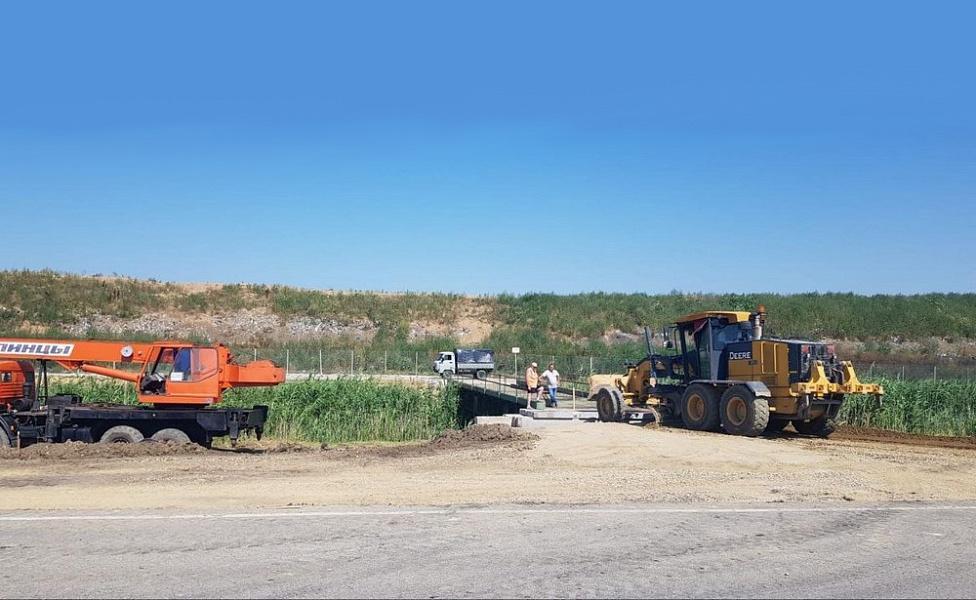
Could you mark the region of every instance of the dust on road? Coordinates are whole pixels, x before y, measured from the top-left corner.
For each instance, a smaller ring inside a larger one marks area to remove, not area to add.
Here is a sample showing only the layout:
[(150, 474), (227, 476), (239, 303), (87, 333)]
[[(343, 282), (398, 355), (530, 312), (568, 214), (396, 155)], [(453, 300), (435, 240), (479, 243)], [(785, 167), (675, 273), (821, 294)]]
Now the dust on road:
[(527, 432), (498, 426), (451, 432), (430, 442), (400, 445), (323, 447), (267, 443), (234, 451), (196, 451), (107, 458), (83, 455), (56, 459), (0, 460), (0, 505), (7, 509), (249, 508), (330, 505), (439, 505), (536, 503), (587, 504), (674, 502), (870, 502), (922, 500), (953, 501), (976, 499), (976, 452), (970, 449), (915, 446), (840, 438), (827, 440), (798, 437), (749, 438), (664, 428), (652, 429), (623, 424), (595, 423)]

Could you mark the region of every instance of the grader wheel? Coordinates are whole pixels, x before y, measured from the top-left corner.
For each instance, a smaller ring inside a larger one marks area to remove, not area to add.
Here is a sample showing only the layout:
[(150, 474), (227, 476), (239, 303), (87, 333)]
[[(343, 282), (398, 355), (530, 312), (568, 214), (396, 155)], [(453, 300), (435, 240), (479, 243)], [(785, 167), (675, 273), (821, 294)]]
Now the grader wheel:
[(594, 395), (597, 406), (599, 420), (605, 422), (619, 422), (623, 420), (623, 400), (622, 396), (618, 390), (610, 387), (600, 387)]
[(681, 400), (681, 418), (686, 428), (698, 431), (717, 431), (720, 425), (718, 393), (713, 386), (702, 384), (692, 384), (685, 391)]
[(768, 400), (764, 398), (759, 398), (747, 387), (743, 385), (733, 385), (723, 393), (720, 404), (721, 423), (727, 433), (752, 437), (761, 434), (767, 427), (769, 420), (769, 407)]

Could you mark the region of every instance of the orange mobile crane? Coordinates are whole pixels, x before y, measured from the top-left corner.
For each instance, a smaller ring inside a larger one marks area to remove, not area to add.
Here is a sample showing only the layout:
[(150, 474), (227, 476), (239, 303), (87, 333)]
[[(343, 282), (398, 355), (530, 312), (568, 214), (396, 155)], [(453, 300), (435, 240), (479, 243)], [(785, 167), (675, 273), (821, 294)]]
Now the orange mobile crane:
[[(241, 432), (252, 431), (260, 438), (269, 409), (262, 405), (246, 408), (215, 408), (225, 390), (234, 387), (275, 385), (284, 381), (284, 370), (269, 361), (257, 361), (244, 365), (236, 364), (225, 345), (201, 346), (180, 342), (131, 343), (125, 342), (28, 339), (0, 339), (0, 446), (26, 445), (38, 442), (138, 442), (148, 438), (158, 441), (194, 442), (209, 447), (215, 437), (228, 436), (235, 443)], [(79, 395), (48, 395), (48, 365), (54, 363), (69, 371), (96, 374), (131, 382), (136, 386), (139, 406), (126, 406), (83, 403)]]

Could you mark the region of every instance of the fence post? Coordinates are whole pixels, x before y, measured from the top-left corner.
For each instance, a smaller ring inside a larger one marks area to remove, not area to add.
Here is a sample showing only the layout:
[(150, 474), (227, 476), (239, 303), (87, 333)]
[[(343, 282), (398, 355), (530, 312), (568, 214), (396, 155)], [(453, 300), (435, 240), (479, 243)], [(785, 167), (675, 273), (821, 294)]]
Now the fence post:
[(288, 374), (290, 366), (290, 351), (287, 347), (286, 350), (286, 362), (285, 371), (286, 379)]
[(933, 380), (936, 380), (937, 378), (937, 365), (933, 365)]
[(350, 376), (354, 376), (354, 349), (350, 349)]
[(388, 369), (388, 351), (384, 350), (384, 374), (386, 374)]
[(257, 359), (257, 349), (255, 348), (253, 348), (253, 355), (255, 362)]
[(591, 377), (593, 374), (593, 358), (591, 355), (589, 358), (589, 371)]
[(323, 374), (323, 355), (321, 347), (318, 352), (319, 356), (319, 372), (320, 378)]
[(419, 351), (415, 353), (415, 377), (419, 377)]

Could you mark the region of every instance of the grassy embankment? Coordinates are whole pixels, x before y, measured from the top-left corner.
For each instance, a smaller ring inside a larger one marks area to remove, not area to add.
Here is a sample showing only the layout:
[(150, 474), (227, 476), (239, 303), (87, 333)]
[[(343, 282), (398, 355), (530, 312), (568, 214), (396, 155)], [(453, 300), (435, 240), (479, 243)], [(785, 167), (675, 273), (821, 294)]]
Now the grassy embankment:
[[(870, 351), (881, 357), (896, 350), (891, 340), (925, 342), (911, 357), (931, 358), (939, 351), (935, 340), (976, 340), (976, 294), (862, 295), (837, 293), (771, 294), (623, 294), (595, 293), (568, 295), (536, 294), (467, 298), (453, 294), (426, 293), (380, 294), (369, 292), (326, 292), (275, 285), (232, 284), (192, 292), (176, 284), (120, 278), (106, 279), (60, 274), (49, 271), (0, 271), (0, 334), (14, 334), (26, 324), (56, 336), (64, 326), (94, 313), (124, 319), (162, 310), (196, 315), (259, 308), (285, 320), (304, 317), (349, 323), (367, 320), (377, 331), (368, 349), (372, 354), (390, 350), (404, 356), (419, 352), (425, 357), (454, 343), (448, 338), (409, 339), (410, 322), (451, 323), (465, 307), (477, 306), (478, 312), (494, 326), (484, 345), (497, 348), (521, 347), (523, 351), (561, 356), (576, 355), (631, 357), (642, 355), (641, 341), (608, 344), (601, 338), (613, 330), (632, 332), (647, 324), (656, 330), (677, 316), (708, 308), (752, 310), (762, 302), (770, 313), (769, 334), (813, 339), (830, 338), (870, 342)], [(331, 353), (354, 348), (364, 351), (364, 344), (350, 338), (326, 338), (286, 343), (293, 353), (316, 363), (319, 348)], [(242, 348), (256, 347), (265, 354), (278, 354), (284, 343), (263, 338), (256, 332), (240, 332), (250, 337)], [(127, 332), (126, 338), (139, 339), (140, 331)], [(104, 332), (88, 331), (89, 337), (104, 336)]]

